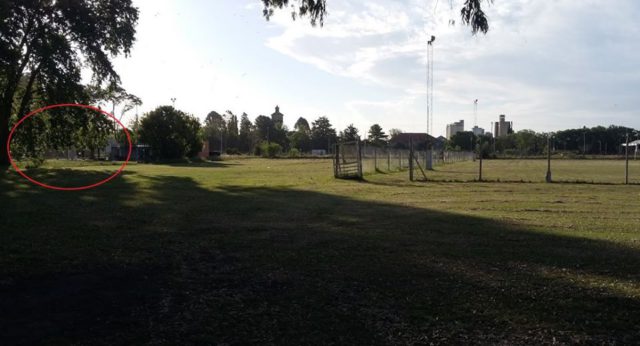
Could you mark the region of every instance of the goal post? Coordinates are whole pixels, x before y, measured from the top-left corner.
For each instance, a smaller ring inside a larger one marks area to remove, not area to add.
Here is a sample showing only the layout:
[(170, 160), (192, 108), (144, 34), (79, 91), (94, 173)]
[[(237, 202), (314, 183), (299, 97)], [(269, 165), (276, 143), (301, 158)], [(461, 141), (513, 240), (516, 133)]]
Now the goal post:
[(334, 173), (334, 178), (345, 179), (363, 179), (362, 158), (362, 149), (360, 141), (352, 141), (350, 142), (343, 142), (335, 144), (335, 155), (333, 159)]

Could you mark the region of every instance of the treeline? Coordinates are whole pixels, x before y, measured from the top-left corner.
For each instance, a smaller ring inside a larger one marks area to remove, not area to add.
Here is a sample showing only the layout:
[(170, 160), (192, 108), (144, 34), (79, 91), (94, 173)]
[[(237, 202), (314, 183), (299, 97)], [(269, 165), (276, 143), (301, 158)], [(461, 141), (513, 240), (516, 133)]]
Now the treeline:
[(336, 143), (337, 138), (336, 131), (327, 117), (321, 116), (310, 124), (307, 119), (300, 117), (296, 122), (292, 131), (281, 120), (272, 118), (261, 114), (252, 122), (246, 113), (242, 113), (239, 117), (229, 110), (222, 114), (212, 110), (205, 118), (203, 129), (203, 139), (208, 142), (210, 152), (233, 154), (252, 154), (266, 156), (274, 156), (289, 152), (300, 153), (309, 153), (312, 149), (330, 151), (331, 146)]
[[(360, 139), (359, 130), (351, 125), (338, 133), (326, 116), (319, 117), (310, 123), (305, 117), (299, 117), (291, 130), (279, 120), (260, 114), (253, 123), (247, 114), (243, 113), (240, 118), (229, 110), (223, 114), (213, 111), (206, 116), (204, 123), (203, 137), (209, 144), (210, 151), (221, 152), (228, 154), (251, 154), (265, 156), (308, 154), (314, 150), (330, 153), (334, 144), (341, 141), (351, 141)], [(382, 146), (386, 145), (388, 137), (377, 123), (370, 127), (367, 140), (373, 144)]]
[(476, 150), (478, 144), (482, 143), (483, 154), (487, 156), (495, 155), (516, 156), (527, 156), (544, 155), (547, 150), (547, 139), (550, 135), (551, 151), (571, 153), (581, 155), (613, 155), (623, 153), (624, 149), (622, 145), (626, 140), (627, 135), (629, 135), (629, 142), (640, 138), (640, 131), (626, 127), (612, 125), (608, 127), (600, 126), (589, 128), (570, 129), (548, 133), (537, 132), (530, 130), (523, 130), (501, 137), (493, 138), (490, 134), (478, 136), (469, 131), (456, 133), (446, 144), (449, 150)]

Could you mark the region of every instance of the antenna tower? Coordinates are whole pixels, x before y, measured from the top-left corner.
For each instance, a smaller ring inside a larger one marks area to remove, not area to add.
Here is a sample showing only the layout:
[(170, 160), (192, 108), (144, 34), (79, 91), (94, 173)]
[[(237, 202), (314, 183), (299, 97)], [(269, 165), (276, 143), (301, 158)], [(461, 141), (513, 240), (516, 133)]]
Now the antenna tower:
[(427, 43), (427, 133), (432, 136), (434, 131), (433, 126), (433, 119), (434, 115), (433, 106), (434, 105), (433, 98), (433, 81), (434, 83), (433, 70), (434, 60), (433, 43), (435, 40), (435, 36), (432, 35), (430, 39)]
[(478, 103), (478, 99), (475, 99), (474, 104), (474, 127), (477, 127), (477, 119)]

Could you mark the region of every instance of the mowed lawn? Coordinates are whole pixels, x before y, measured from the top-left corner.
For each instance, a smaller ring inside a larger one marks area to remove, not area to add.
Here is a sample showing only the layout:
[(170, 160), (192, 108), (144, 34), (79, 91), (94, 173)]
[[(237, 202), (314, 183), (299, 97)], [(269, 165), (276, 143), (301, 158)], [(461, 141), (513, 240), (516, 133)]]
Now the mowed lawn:
[[(11, 171), (0, 173), (0, 344), (52, 343), (57, 344), (437, 344), (496, 343), (505, 345), (555, 343), (640, 344), (640, 185), (509, 183), (408, 182), (407, 173), (367, 175), (365, 182), (334, 180), (329, 160), (284, 160), (238, 159), (212, 163), (161, 165), (130, 165), (122, 176), (97, 189), (80, 192), (51, 191), (32, 185)], [(100, 181), (118, 165), (80, 165), (66, 170), (64, 161), (28, 173), (50, 184), (71, 185)], [(530, 164), (522, 161), (486, 162), (488, 168), (495, 164), (509, 164), (517, 175), (532, 174)], [(474, 162), (456, 166), (466, 171)], [(445, 168), (455, 172), (456, 164)]]

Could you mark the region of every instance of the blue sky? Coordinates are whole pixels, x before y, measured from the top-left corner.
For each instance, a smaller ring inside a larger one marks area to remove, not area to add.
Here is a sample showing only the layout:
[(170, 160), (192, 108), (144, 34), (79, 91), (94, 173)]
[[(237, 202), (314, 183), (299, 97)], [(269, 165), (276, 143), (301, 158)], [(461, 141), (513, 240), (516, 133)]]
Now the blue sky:
[[(136, 43), (130, 57), (115, 60), (125, 88), (143, 99), (140, 114), (177, 98), (176, 106), (203, 119), (209, 111), (247, 113), (252, 119), (261, 114), (269, 115), (278, 104), (290, 128), (300, 115), (311, 121), (322, 115), (328, 116), (338, 131), (352, 123), (364, 133), (372, 123), (378, 123), (386, 130), (397, 128), (409, 132), (426, 132), (426, 40), (435, 34), (434, 135), (444, 134), (447, 123), (464, 119), (468, 129), (473, 124), (473, 100), (478, 99), (478, 125), (487, 129), (503, 113), (512, 121), (516, 130), (552, 131), (572, 127), (616, 124), (640, 128), (638, 106), (640, 98), (640, 2), (632, 0), (558, 0), (552, 1), (518, 0), (497, 0), (486, 8), (491, 28), (487, 35), (472, 36), (469, 29), (459, 24), (460, 0), (327, 0), (329, 12), (324, 27), (312, 28), (306, 20), (292, 21), (288, 10), (280, 11), (269, 23), (263, 19), (261, 1), (245, 0), (133, 0), (141, 12)], [(450, 19), (456, 20), (456, 26), (448, 25)]]

